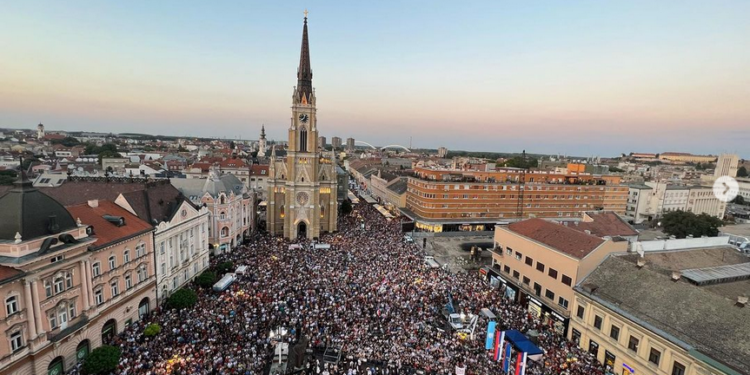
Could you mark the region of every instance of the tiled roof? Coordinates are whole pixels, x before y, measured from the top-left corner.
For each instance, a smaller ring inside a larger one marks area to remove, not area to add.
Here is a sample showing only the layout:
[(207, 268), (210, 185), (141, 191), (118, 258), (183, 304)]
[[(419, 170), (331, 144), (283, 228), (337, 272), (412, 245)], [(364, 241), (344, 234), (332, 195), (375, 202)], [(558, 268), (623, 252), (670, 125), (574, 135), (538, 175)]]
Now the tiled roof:
[(160, 222), (170, 220), (183, 201), (186, 201), (192, 205), (180, 192), (177, 188), (170, 184), (165, 184), (148, 188), (143, 190), (124, 193), (123, 196), (138, 216), (140, 218), (156, 226)]
[[(72, 216), (78, 219), (79, 217), (83, 225), (90, 225), (94, 227), (94, 232), (93, 236), (96, 240), (93, 245), (97, 247), (120, 241), (153, 228), (150, 224), (134, 215), (110, 201), (99, 200), (98, 207), (90, 207), (87, 203), (66, 207)], [(107, 221), (103, 216), (108, 215), (125, 218), (125, 225), (117, 227), (114, 223)]]
[(253, 176), (268, 176), (269, 165), (265, 165), (253, 164), (250, 168), (250, 175)]
[(581, 259), (585, 257), (605, 241), (598, 237), (577, 231), (561, 224), (555, 223), (541, 219), (535, 218), (511, 224), (507, 226), (508, 230), (528, 238), (546, 245), (559, 251), (577, 258)]
[(65, 206), (69, 206), (87, 202), (94, 199), (114, 201), (121, 194), (149, 189), (163, 185), (171, 186), (166, 180), (162, 181), (151, 181), (147, 183), (135, 181), (133, 182), (117, 182), (113, 181), (105, 182), (98, 179), (93, 179), (88, 181), (84, 180), (83, 181), (69, 180), (57, 187), (38, 187), (39, 190), (55, 199)]
[(6, 280), (14, 277), (23, 273), (23, 272), (17, 269), (11, 267), (3, 266), (5, 265), (0, 265), (0, 283), (1, 283)]
[(400, 195), (405, 193), (407, 189), (407, 181), (404, 179), (400, 179), (399, 181), (395, 182), (387, 187), (390, 190)]
[(610, 236), (610, 237), (619, 236), (633, 236), (638, 235), (638, 232), (627, 223), (620, 218), (617, 214), (611, 211), (591, 211), (584, 213), (593, 221), (587, 221), (585, 220), (569, 225), (570, 228), (580, 231), (584, 231), (588, 230), (592, 234), (599, 237)]

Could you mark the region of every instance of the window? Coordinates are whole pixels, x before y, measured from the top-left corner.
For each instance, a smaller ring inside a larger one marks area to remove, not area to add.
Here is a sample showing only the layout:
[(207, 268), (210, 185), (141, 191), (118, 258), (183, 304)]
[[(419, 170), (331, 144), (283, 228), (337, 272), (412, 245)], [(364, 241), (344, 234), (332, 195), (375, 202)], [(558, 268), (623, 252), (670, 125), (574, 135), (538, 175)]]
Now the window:
[(166, 263), (161, 263), (161, 272), (162, 274), (166, 274)]
[(18, 331), (11, 334), (10, 338), (10, 342), (11, 350), (14, 352), (18, 350), (23, 346), (23, 342), (22, 338), (21, 331)]
[(555, 293), (548, 289), (545, 292), (545, 297), (546, 297), (551, 300), (554, 301)]
[(95, 292), (95, 301), (97, 305), (101, 305), (103, 302), (103, 294), (101, 289), (97, 289)]
[(568, 276), (563, 274), (562, 277), (562, 283), (568, 286), (571, 286), (572, 284), (572, 279)]
[(594, 323), (594, 327), (599, 330), (601, 330), (603, 320), (601, 316), (595, 315)]
[(612, 325), (611, 328), (610, 333), (610, 337), (614, 339), (615, 340), (619, 340), (619, 336), (620, 330), (618, 326)]
[(673, 364), (671, 375), (685, 375), (686, 367), (680, 363), (676, 361)]
[(47, 279), (44, 283), (45, 287), (45, 291), (46, 297), (51, 297), (52, 295), (52, 285), (50, 281), (48, 280)]
[(172, 284), (172, 289), (176, 289), (178, 284), (178, 277), (174, 277), (172, 281), (173, 281)]
[(101, 273), (100, 267), (100, 263), (99, 262), (95, 262), (92, 266), (92, 272), (94, 277), (96, 277), (100, 275)]
[(68, 311), (70, 318), (71, 319), (75, 318), (76, 314), (75, 303), (72, 302), (69, 304)]
[(124, 276), (126, 289), (127, 290), (131, 288), (132, 288), (132, 278), (131, 274), (128, 274)]
[(527, 256), (525, 259), (525, 264), (531, 266), (533, 265), (533, 259)]
[(567, 309), (568, 305), (569, 305), (569, 301), (562, 297), (558, 297), (558, 305), (560, 305), (562, 307)]
[(506, 250), (506, 254), (508, 255), (512, 255), (513, 253), (513, 252), (512, 248), (508, 247)]
[(629, 349), (637, 353), (638, 350), (639, 340), (633, 336), (630, 336), (628, 344), (628, 349)]
[(136, 247), (136, 257), (139, 258), (145, 255), (146, 251), (145, 247), (145, 243), (139, 243)]
[(69, 272), (65, 274), (65, 280), (66, 288), (68, 288), (68, 289), (73, 287), (72, 273), (70, 272)]
[(534, 290), (536, 295), (539, 296), (541, 295), (542, 286), (537, 283), (534, 283)]
[(57, 294), (62, 293), (64, 290), (64, 285), (62, 276), (54, 279), (54, 293)]
[(125, 249), (123, 257), (124, 257), (124, 263), (128, 263), (130, 260), (130, 250)]
[(651, 362), (657, 365), (658, 367), (660, 360), (661, 353), (659, 350), (652, 348), (651, 348), (649, 356), (649, 362)]
[(518, 252), (517, 251), (515, 256), (517, 260), (521, 260), (523, 257), (522, 253)]
[(116, 281), (111, 284), (111, 294), (113, 298), (119, 294), (119, 289), (118, 282)]
[(147, 279), (148, 276), (146, 267), (145, 265), (141, 265), (138, 270), (138, 281), (139, 283), (142, 282)]
[(6, 308), (6, 316), (9, 316), (19, 311), (18, 304), (18, 300), (17, 296), (12, 296), (7, 298), (5, 302)]
[(49, 320), (50, 329), (53, 330), (57, 328), (57, 317), (55, 313), (53, 312), (49, 315), (48, 316), (48, 322)]
[(585, 318), (584, 317), (585, 310), (584, 307), (579, 305), (577, 308), (577, 311), (576, 316), (581, 319)]
[(537, 262), (536, 269), (541, 272), (544, 272), (545, 268), (545, 265), (543, 263), (539, 262)]
[(116, 257), (113, 255), (109, 257), (108, 261), (109, 269), (112, 270), (116, 268)]
[(519, 272), (514, 270), (513, 272), (513, 276), (515, 279), (519, 279), (520, 275)]
[(550, 268), (549, 267), (548, 274), (548, 275), (554, 279), (557, 279), (558, 274), (557, 270)]
[(530, 279), (528, 277), (524, 276), (523, 279), (523, 284), (528, 285), (530, 284)]

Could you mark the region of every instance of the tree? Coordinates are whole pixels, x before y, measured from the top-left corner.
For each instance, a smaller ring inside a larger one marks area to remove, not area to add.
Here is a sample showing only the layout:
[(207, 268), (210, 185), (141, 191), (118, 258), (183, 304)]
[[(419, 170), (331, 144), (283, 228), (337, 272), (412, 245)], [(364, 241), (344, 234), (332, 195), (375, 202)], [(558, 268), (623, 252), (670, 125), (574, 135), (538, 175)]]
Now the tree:
[(147, 326), (144, 330), (144, 336), (148, 337), (152, 337), (156, 335), (161, 332), (161, 327), (159, 324), (153, 323)]
[(80, 143), (76, 138), (72, 137), (66, 137), (62, 139), (55, 139), (51, 140), (52, 145), (53, 144), (60, 144), (67, 147), (71, 147), (79, 145)]
[(210, 288), (216, 281), (216, 274), (213, 272), (209, 271), (205, 271), (200, 275), (196, 278), (196, 283), (201, 287), (206, 288)]
[(182, 288), (175, 292), (168, 298), (167, 303), (169, 307), (180, 310), (191, 307), (195, 305), (197, 301), (197, 294), (193, 290)]
[(85, 360), (83, 367), (84, 373), (91, 375), (110, 373), (115, 370), (119, 362), (121, 354), (121, 350), (117, 347), (113, 346), (105, 345), (97, 348), (92, 351)]
[(741, 166), (737, 171), (737, 177), (748, 177), (749, 175), (746, 167), (745, 166)]
[(534, 158), (524, 158), (520, 156), (517, 156), (507, 160), (504, 165), (505, 167), (520, 168), (527, 169), (531, 168), (538, 167), (538, 160)]
[(696, 237), (706, 236), (715, 237), (719, 235), (719, 229), (723, 224), (721, 220), (704, 213), (697, 215), (691, 212), (679, 211), (673, 211), (664, 215), (661, 220), (661, 225), (665, 233), (672, 235), (678, 238), (685, 238), (689, 235)]
[(626, 171), (622, 169), (617, 167), (611, 166), (609, 168), (609, 172), (618, 173), (624, 172)]
[(13, 185), (17, 178), (17, 172), (14, 170), (3, 170), (1, 171), (0, 172), (0, 185)]
[(230, 141), (230, 142), (229, 146), (230, 150), (234, 150), (236, 146), (235, 142), (234, 141)]
[(217, 273), (219, 274), (223, 274), (229, 272), (234, 269), (234, 263), (230, 261), (229, 261), (218, 264), (217, 269)]
[(353, 210), (351, 202), (349, 199), (344, 199), (344, 200), (341, 205), (341, 212), (344, 216), (349, 215), (352, 211)]

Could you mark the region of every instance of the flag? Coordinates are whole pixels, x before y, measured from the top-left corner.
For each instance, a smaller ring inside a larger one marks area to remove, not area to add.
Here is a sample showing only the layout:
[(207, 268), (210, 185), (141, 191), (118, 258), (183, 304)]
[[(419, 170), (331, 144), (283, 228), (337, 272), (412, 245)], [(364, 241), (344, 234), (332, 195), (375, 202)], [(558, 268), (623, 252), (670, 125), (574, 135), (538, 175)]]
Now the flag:
[(493, 349), (494, 345), (495, 335), (496, 322), (492, 321), (491, 320), (488, 324), (486, 342), (486, 350), (490, 350)]
[(527, 362), (527, 354), (525, 351), (523, 354), (523, 357), (521, 369), (520, 373), (517, 374), (519, 375), (525, 375), (525, 373)]
[(520, 352), (517, 354), (517, 358), (515, 370), (514, 374), (520, 374), (522, 358), (524, 353)]
[(503, 349), (504, 341), (504, 331), (497, 331), (496, 333), (495, 344), (495, 349), (493, 359), (495, 361), (499, 361)]
[(511, 350), (512, 348), (510, 344), (509, 344), (505, 346), (505, 350), (503, 356), (503, 372), (507, 374), (510, 368), (511, 356)]

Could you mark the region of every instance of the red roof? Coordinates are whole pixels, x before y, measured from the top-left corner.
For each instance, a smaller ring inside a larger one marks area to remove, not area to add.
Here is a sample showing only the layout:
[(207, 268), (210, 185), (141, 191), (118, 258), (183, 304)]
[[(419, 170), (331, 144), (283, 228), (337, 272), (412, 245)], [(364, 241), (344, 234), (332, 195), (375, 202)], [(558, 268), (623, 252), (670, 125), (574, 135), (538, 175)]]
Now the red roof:
[(616, 213), (609, 211), (591, 211), (584, 213), (592, 220), (590, 221), (585, 217), (583, 221), (572, 224), (569, 227), (575, 230), (582, 231), (588, 230), (593, 235), (600, 237), (611, 236), (633, 236), (638, 235), (637, 231), (619, 217)]
[(229, 159), (219, 161), (218, 164), (219, 164), (221, 168), (239, 168), (243, 167), (247, 164), (246, 163), (243, 159), (233, 158), (227, 158)]
[(5, 280), (13, 277), (22, 273), (20, 270), (2, 265), (0, 265), (0, 281), (4, 281)]
[(605, 241), (598, 237), (574, 230), (567, 226), (536, 218), (515, 223), (508, 225), (508, 229), (513, 232), (550, 247), (564, 253), (580, 259), (585, 257)]
[[(92, 245), (99, 246), (116, 242), (122, 241), (132, 236), (152, 228), (152, 226), (111, 201), (99, 200), (98, 207), (90, 207), (87, 203), (66, 207), (73, 217), (77, 219), (80, 218), (83, 225), (90, 225), (94, 227), (94, 236), (97, 240)], [(105, 219), (103, 215), (109, 215), (124, 218), (125, 225), (119, 226)]]
[(268, 176), (269, 165), (265, 165), (253, 164), (250, 168), (250, 175), (253, 176)]

